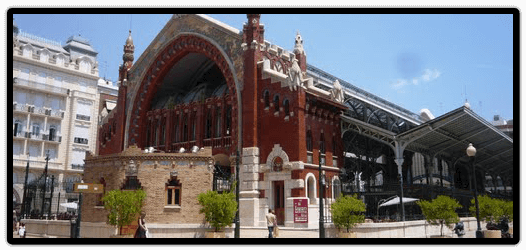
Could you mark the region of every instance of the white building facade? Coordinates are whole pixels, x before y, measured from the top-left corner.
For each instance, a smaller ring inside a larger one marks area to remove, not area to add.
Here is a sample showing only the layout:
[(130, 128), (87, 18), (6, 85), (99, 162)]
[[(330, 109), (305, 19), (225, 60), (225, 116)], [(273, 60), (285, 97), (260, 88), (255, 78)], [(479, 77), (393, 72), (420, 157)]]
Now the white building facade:
[[(84, 160), (86, 151), (95, 152), (98, 117), (99, 95), (97, 91), (99, 76), (98, 67), (96, 59), (98, 53), (93, 49), (88, 40), (79, 36), (73, 36), (69, 38), (64, 46), (57, 42), (21, 32), (13, 20), (13, 179), (13, 203), (22, 204), (26, 167), (29, 161), (28, 183), (40, 177), (44, 171), (47, 156), (49, 156), (48, 167), (48, 177), (53, 176), (57, 187), (61, 187), (58, 183), (68, 182), (72, 183), (80, 182), (84, 167)], [(52, 212), (66, 210), (57, 208), (55, 198), (60, 194), (60, 202), (71, 201), (75, 196), (66, 194), (65, 190), (55, 190)]]

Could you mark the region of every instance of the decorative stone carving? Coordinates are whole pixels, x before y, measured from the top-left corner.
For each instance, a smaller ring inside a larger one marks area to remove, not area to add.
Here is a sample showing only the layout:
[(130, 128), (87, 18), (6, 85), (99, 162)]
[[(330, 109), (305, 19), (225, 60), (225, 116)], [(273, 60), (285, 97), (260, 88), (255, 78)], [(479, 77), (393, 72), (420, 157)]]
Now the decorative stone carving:
[(285, 170), (290, 169), (291, 169), (288, 156), (283, 150), (280, 146), (279, 144), (275, 144), (274, 147), (270, 153), (267, 158), (266, 165), (264, 166), (262, 165), (260, 169), (264, 172), (270, 171), (273, 165), (274, 159), (278, 157), (280, 157)]
[(126, 176), (137, 176), (137, 168), (134, 161), (132, 160), (130, 160), (125, 171)]
[(338, 80), (336, 80), (333, 84), (334, 88), (330, 90), (330, 96), (331, 100), (341, 103), (345, 102), (344, 101), (344, 95), (343, 90)]
[(288, 85), (291, 91), (294, 90), (292, 89), (297, 90), (297, 86), (301, 87), (303, 82), (301, 68), (299, 67), (298, 60), (294, 59), (292, 63), (292, 65), (288, 73), (288, 77), (287, 79)]
[(295, 43), (293, 52), (296, 54), (301, 54), (305, 55), (305, 52), (303, 48), (303, 40), (299, 32), (300, 31), (298, 31), (295, 38)]

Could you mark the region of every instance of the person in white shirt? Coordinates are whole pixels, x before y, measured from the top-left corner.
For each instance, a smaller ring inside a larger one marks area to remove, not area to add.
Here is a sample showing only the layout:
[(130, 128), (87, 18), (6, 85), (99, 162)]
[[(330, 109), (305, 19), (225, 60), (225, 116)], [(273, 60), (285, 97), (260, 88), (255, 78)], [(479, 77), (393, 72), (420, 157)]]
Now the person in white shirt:
[(273, 231), (274, 227), (276, 224), (276, 216), (274, 214), (272, 209), (269, 209), (268, 214), (266, 216), (268, 229), (269, 231), (269, 238), (273, 238)]

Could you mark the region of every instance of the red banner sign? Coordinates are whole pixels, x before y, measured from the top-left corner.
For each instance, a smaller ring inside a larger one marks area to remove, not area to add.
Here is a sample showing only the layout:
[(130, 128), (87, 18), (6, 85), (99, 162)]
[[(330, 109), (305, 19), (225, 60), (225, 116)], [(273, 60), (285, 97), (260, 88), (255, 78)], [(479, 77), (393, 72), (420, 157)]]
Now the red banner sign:
[(294, 218), (294, 223), (308, 223), (308, 199), (304, 198), (299, 198), (301, 199), (295, 199), (293, 200)]

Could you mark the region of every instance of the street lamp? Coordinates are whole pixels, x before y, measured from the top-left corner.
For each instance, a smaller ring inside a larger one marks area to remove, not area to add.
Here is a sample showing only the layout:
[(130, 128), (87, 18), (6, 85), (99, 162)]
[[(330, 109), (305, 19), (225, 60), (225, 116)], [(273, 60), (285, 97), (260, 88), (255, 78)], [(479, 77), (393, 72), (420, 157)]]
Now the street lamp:
[(234, 237), (236, 238), (240, 238), (240, 229), (239, 210), (239, 191), (240, 193), (239, 186), (239, 150), (237, 150), (236, 153), (236, 195), (237, 209), (235, 219), (235, 228)]
[(49, 150), (47, 150), (46, 156), (45, 161), (46, 159), (46, 163), (44, 171), (44, 182), (42, 190), (42, 203), (40, 216), (41, 218), (42, 219), (44, 212), (45, 196), (47, 181), (48, 163), (49, 159)]
[(478, 195), (476, 179), (476, 175), (474, 163), (476, 151), (476, 150), (475, 146), (474, 148), (471, 142), (469, 145), (467, 149), (466, 148), (466, 153), (470, 159), (470, 163), (472, 168), (473, 174), (474, 191), (475, 199), (476, 213), (477, 225), (476, 238), (483, 238), (483, 237), (480, 224), (479, 211)]
[(29, 168), (29, 161), (30, 155), (28, 151), (27, 154), (27, 161), (25, 177), (24, 186), (23, 196), (22, 205), (22, 217), (25, 218), (26, 218), (26, 208), (27, 210), (26, 201), (27, 203), (26, 199), (27, 187)]
[(325, 185), (325, 181), (324, 172), (322, 172), (321, 157), (321, 149), (319, 152), (319, 237), (321, 238), (325, 238), (324, 218), (323, 207), (323, 203), (324, 193), (323, 189)]

